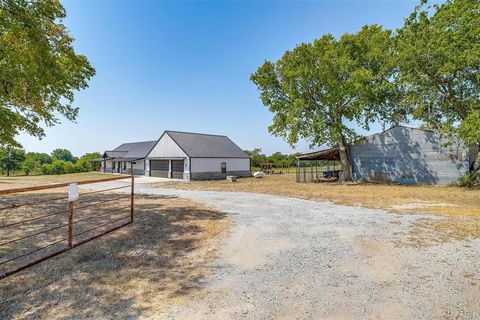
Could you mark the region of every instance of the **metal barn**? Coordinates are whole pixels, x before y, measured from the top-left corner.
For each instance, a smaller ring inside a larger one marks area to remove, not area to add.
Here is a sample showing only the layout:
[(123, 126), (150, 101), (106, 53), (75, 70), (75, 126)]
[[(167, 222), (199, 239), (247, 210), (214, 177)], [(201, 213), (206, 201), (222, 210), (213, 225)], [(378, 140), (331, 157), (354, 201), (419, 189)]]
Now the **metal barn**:
[[(479, 149), (469, 148), (459, 141), (451, 141), (441, 137), (437, 132), (403, 126), (395, 126), (383, 132), (366, 137), (349, 146), (352, 163), (352, 173), (355, 180), (386, 182), (393, 182), (403, 184), (446, 184), (453, 183), (461, 176), (470, 171)], [(322, 151), (298, 156), (297, 177), (297, 182), (313, 182), (322, 180), (314, 176), (308, 177), (308, 172), (303, 174), (301, 162), (324, 159), (338, 159), (338, 147)], [(323, 177), (326, 172), (321, 172)]]

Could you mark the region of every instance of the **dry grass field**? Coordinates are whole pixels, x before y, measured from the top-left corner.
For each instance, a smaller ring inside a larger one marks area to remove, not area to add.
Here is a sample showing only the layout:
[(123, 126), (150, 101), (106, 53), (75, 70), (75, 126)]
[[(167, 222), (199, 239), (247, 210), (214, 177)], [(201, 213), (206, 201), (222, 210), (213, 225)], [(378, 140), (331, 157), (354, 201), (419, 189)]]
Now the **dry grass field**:
[[(85, 244), (17, 274), (0, 280), (0, 319), (21, 319), (134, 318), (166, 312), (175, 304), (202, 293), (203, 279), (210, 273), (206, 265), (217, 249), (218, 239), (228, 231), (231, 222), (227, 215), (189, 200), (168, 197), (137, 195), (135, 210), (135, 222), (114, 232)], [(87, 221), (89, 225), (74, 225), (74, 233), (101, 224), (106, 220), (129, 215), (128, 209), (109, 215), (99, 217), (103, 212), (128, 205), (129, 197), (119, 200), (75, 211), (75, 219), (97, 215), (96, 219)], [(22, 207), (0, 212), (0, 225), (35, 217), (65, 207), (65, 201), (50, 201), (33, 207)], [(67, 228), (62, 228), (47, 235), (9, 244), (0, 248), (1, 261), (46, 244), (50, 241), (65, 238)], [(9, 231), (2, 229), (2, 243), (26, 234), (64, 223), (66, 214), (27, 224)], [(2, 196), (1, 206), (39, 199), (56, 198), (66, 193), (57, 191), (27, 193), (16, 195)], [(103, 193), (82, 197), (76, 206), (124, 196), (119, 193)], [(62, 242), (46, 251), (65, 247), (66, 243)], [(1, 272), (14, 265), (0, 265)]]
[(74, 174), (51, 175), (25, 176), (16, 176), (14, 177), (0, 176), (0, 190), (10, 189), (23, 187), (27, 187), (39, 185), (50, 184), (56, 183), (85, 181), (86, 180), (101, 179), (107, 177), (109, 177), (104, 174), (98, 173), (72, 173)]
[(457, 238), (480, 237), (480, 188), (471, 189), (452, 186), (429, 186), (423, 185), (413, 186), (390, 185), (367, 183), (339, 183), (335, 182), (313, 183), (295, 183), (295, 175), (272, 175), (261, 179), (245, 178), (239, 179), (237, 183), (230, 183), (226, 181), (198, 181), (187, 183), (172, 182), (158, 183), (156, 186), (183, 189), (194, 189), (218, 191), (249, 192), (271, 194), (305, 199), (317, 201), (328, 201), (339, 204), (389, 210), (393, 212), (407, 214), (432, 214), (444, 217), (436, 220), (427, 219), (416, 227), (419, 233), (426, 228), (437, 231), (439, 242)]

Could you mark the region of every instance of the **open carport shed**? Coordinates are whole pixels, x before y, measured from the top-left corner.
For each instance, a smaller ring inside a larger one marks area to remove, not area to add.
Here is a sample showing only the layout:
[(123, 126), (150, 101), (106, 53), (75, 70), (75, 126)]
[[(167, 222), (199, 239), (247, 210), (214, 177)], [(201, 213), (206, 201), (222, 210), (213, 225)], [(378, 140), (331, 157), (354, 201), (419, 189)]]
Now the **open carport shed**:
[(336, 162), (340, 160), (339, 148), (331, 148), (329, 149), (308, 153), (297, 156), (296, 179), (297, 182), (318, 182), (328, 180), (337, 179), (340, 172), (339, 167)]

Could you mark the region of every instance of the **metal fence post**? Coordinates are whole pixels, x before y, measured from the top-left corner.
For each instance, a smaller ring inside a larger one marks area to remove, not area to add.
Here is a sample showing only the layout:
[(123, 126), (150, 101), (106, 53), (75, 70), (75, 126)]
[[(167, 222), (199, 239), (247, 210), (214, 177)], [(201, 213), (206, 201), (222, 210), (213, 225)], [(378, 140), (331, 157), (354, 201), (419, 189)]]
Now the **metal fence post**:
[(73, 206), (74, 202), (73, 201), (69, 201), (68, 210), (68, 244), (69, 248), (73, 248)]
[(132, 160), (131, 165), (131, 196), (130, 215), (130, 222), (133, 223), (134, 219), (134, 177), (133, 164), (134, 162)]

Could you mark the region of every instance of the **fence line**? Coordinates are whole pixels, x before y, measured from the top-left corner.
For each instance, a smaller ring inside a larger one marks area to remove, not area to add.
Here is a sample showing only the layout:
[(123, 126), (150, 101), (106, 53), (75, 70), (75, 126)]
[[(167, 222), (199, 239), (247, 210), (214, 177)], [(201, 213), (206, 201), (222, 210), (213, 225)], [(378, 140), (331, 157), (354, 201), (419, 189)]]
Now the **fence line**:
[[(58, 235), (47, 244), (29, 251), (20, 250), (21, 252), (15, 255), (15, 249), (10, 250), (13, 256), (0, 262), (0, 266), (10, 267), (5, 271), (0, 270), (0, 280), (38, 264), (112, 232), (133, 223), (134, 219), (134, 177), (132, 173), (129, 185), (81, 193), (76, 201), (65, 201), (65, 209), (48, 212), (37, 217), (33, 217), (0, 225), (0, 231), (15, 227), (22, 231), (21, 227), (31, 223), (64, 214), (66, 215), (67, 222), (57, 221), (46, 224), (56, 224), (55, 226), (40, 230), (34, 230), (30, 233), (0, 243), (0, 250), (5, 251), (3, 247), (42, 235), (49, 237), (51, 232), (59, 229), (66, 228), (66, 237)], [(114, 197), (77, 206), (73, 205), (88, 195), (98, 194), (126, 188), (130, 188), (129, 194)], [(39, 204), (69, 199), (68, 195), (49, 199), (43, 199), (36, 201), (28, 201), (21, 203), (16, 203), (0, 208), (0, 214), (4, 214), (21, 207), (28, 209)], [(21, 193), (66, 187), (72, 183), (60, 183), (55, 185), (38, 186), (5, 190), (0, 190), (0, 195), (15, 195)], [(38, 254), (42, 251), (63, 243), (65, 246), (40, 257), (33, 257), (31, 261), (23, 262), (24, 258)], [(75, 219), (76, 214), (84, 209), (100, 206), (108, 202), (108, 207), (100, 207), (100, 211), (91, 214), (83, 212), (85, 216)], [(101, 179), (76, 182), (81, 185), (125, 179), (126, 176)], [(84, 239), (77, 237), (112, 225), (112, 227)], [(130, 199), (129, 204), (116, 208), (111, 207), (115, 202), (124, 199)], [(95, 222), (87, 229), (74, 232), (74, 227), (78, 225), (88, 226), (91, 221)], [(130, 209), (127, 215), (121, 217), (117, 216)], [(108, 218), (107, 222), (95, 220), (99, 218), (103, 219)], [(16, 216), (6, 215), (5, 220)], [(119, 225), (115, 224), (125, 221)]]

